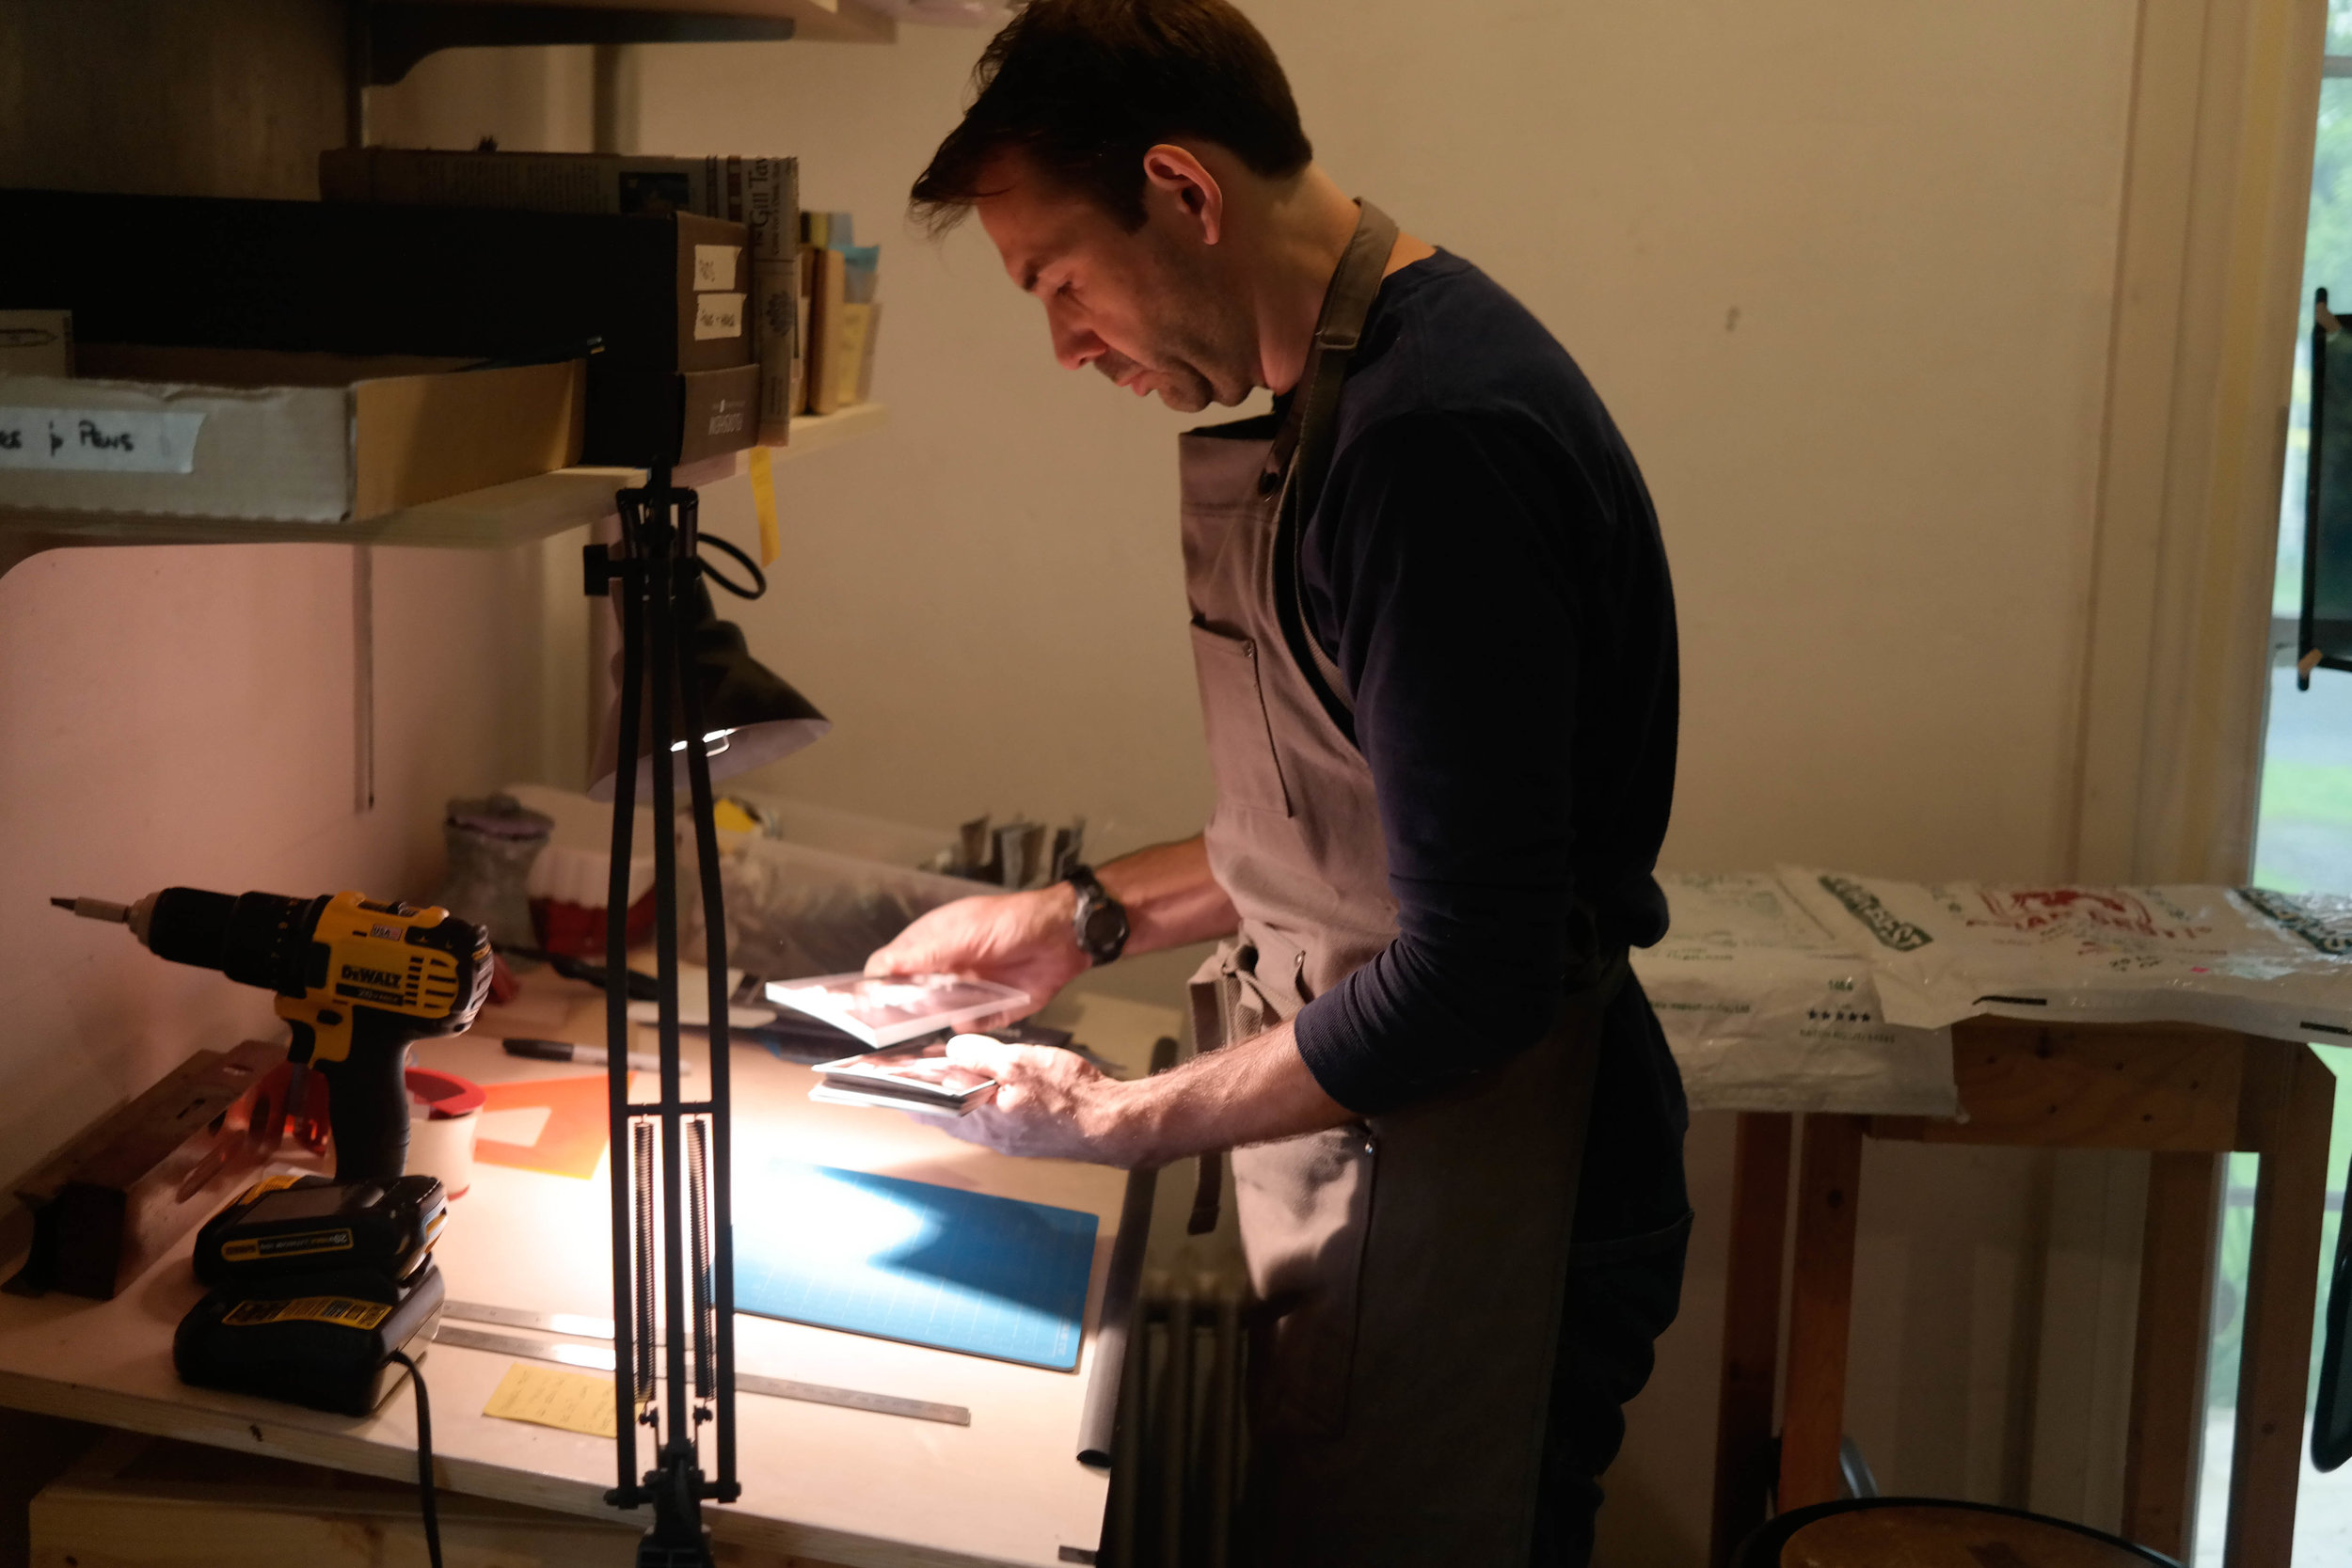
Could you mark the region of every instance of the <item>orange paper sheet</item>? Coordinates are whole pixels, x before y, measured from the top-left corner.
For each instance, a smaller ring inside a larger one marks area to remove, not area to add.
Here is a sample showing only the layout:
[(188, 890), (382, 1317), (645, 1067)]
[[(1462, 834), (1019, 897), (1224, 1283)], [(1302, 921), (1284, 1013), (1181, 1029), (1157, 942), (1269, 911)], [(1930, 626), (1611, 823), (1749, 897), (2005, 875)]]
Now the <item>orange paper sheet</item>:
[(582, 1180), (593, 1178), (603, 1159), (609, 1139), (608, 1079), (602, 1071), (590, 1075), (485, 1085), (485, 1113), (545, 1107), (549, 1113), (533, 1144), (522, 1145), (479, 1136), (475, 1148), (476, 1161)]

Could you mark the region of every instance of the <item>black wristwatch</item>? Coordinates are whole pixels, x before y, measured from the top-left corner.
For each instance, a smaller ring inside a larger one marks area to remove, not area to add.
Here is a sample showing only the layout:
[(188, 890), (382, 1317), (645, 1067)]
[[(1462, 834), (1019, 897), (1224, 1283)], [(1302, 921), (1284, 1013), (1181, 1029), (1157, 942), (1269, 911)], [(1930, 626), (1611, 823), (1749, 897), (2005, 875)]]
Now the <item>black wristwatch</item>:
[(1109, 895), (1090, 868), (1081, 864), (1073, 867), (1064, 878), (1078, 893), (1073, 924), (1073, 936), (1080, 950), (1096, 965), (1107, 964), (1119, 958), (1130, 934), (1125, 908)]

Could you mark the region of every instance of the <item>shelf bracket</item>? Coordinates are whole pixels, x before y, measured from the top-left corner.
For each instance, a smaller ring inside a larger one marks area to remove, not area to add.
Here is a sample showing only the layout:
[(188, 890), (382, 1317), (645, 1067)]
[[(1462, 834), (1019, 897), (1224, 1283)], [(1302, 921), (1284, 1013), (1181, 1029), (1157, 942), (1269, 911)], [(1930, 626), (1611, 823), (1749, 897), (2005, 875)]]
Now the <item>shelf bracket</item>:
[(396, 3), (365, 4), (367, 85), (387, 86), (398, 83), (426, 55), (446, 48), (686, 42), (775, 41), (792, 39), (796, 24), (790, 18), (757, 18), (701, 12), (530, 4), (466, 4)]

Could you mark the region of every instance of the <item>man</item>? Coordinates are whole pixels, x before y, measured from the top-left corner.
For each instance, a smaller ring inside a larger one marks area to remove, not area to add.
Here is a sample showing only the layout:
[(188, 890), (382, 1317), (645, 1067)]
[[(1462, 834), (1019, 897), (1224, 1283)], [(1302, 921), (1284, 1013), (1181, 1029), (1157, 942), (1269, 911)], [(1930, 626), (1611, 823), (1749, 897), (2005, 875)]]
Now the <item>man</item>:
[(914, 208), (940, 227), (976, 212), (1017, 286), (1042, 303), (1057, 359), (1187, 412), (1275, 391), (1276, 414), (1184, 437), (1184, 554), (1217, 808), (1202, 836), (1129, 856), (1048, 890), (961, 900), (924, 916), (870, 960), (871, 974), (962, 971), (1015, 984), (1041, 1000), (1119, 953), (1225, 939), (1196, 984), (1197, 1057), (1144, 1083), (1110, 1082), (1065, 1052), (956, 1048), (1002, 1081), (992, 1103), (948, 1129), (1005, 1151), (1141, 1167), (1231, 1149), (1244, 1250), (1268, 1323), (1252, 1372), (1252, 1468), (1243, 1545), (1260, 1562), (1290, 1565), (1583, 1563), (1604, 1470), (1678, 1297), (1686, 1228), (1680, 1080), (1623, 954), (1663, 934), (1666, 908), (1651, 873), (1670, 806), (1677, 699), (1672, 599), (1657, 522), (1631, 455), (1566, 353), (1492, 280), (1349, 199), (1315, 164), (1279, 64), (1228, 0), (1032, 0), (987, 47), (976, 100), (914, 188)]

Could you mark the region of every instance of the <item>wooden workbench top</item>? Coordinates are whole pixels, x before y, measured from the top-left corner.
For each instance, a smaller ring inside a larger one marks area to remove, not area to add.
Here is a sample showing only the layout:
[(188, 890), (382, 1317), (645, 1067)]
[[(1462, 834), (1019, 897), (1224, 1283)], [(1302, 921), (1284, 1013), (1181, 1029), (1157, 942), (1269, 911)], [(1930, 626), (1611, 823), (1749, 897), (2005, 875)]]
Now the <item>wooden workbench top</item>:
[[(743, 1393), (738, 1401), (742, 1502), (706, 1513), (718, 1539), (845, 1565), (1060, 1564), (1098, 1544), (1108, 1478), (1074, 1457), (1125, 1175), (1102, 1167), (997, 1157), (889, 1112), (809, 1102), (810, 1073), (753, 1046), (733, 1051), (736, 1142), (742, 1171), (772, 1154), (1095, 1212), (1101, 1220), (1087, 1310), (1086, 1346), (1075, 1372), (1053, 1371), (738, 1314), (739, 1368), (743, 1371), (969, 1407), (969, 1428)], [(180, 1385), (168, 1359), (172, 1329), (199, 1295), (184, 1242), (113, 1302), (0, 1297), (0, 1404), (399, 1479), (414, 1475), (413, 1404), (405, 1387), (370, 1418), (355, 1419)], [(603, 1170), (583, 1180), (482, 1164), (437, 1250), (452, 1299), (610, 1317), (609, 1197)], [(512, 1357), (441, 1344), (425, 1359), (440, 1477), (455, 1491), (578, 1513), (627, 1519), (601, 1501), (615, 1478), (611, 1441), (479, 1415)], [(514, 1010), (487, 1013), (470, 1036), (421, 1045), (418, 1062), (489, 1084), (602, 1070), (510, 1057), (497, 1042), (506, 1033), (595, 1041), (601, 1037), (601, 997), (582, 987), (568, 994), (539, 983)], [(1112, 998), (1072, 997), (1052, 1017), (1103, 1054), (1139, 1073), (1157, 1037), (1176, 1033), (1174, 1012)], [(707, 1070), (687, 1077), (689, 1097), (708, 1086)]]

